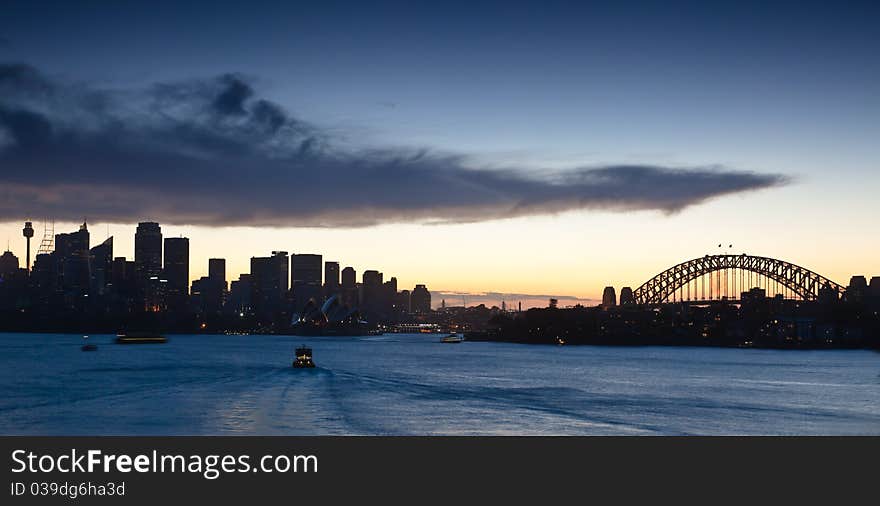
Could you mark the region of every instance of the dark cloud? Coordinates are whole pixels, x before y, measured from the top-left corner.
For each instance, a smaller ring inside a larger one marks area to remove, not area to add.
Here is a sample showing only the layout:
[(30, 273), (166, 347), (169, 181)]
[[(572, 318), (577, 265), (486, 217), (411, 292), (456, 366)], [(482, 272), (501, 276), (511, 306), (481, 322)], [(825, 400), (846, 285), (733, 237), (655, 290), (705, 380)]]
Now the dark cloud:
[(229, 115), (242, 116), (247, 114), (244, 103), (254, 95), (253, 89), (238, 76), (232, 75), (225, 75), (220, 78), (222, 89), (213, 101), (212, 105), (216, 112), (222, 115)]
[(27, 149), (33, 147), (42, 147), (52, 138), (52, 126), (46, 117), (40, 114), (21, 109), (6, 109), (0, 106), (0, 124), (5, 126), (10, 137), (10, 141), (17, 145), (20, 149)]
[(304, 226), (364, 226), (388, 222), (463, 222), (587, 209), (675, 211), (720, 196), (785, 184), (786, 177), (720, 168), (675, 168), (646, 165), (590, 167), (536, 174), (514, 168), (489, 170), (468, 167), (465, 156), (406, 149), (342, 150), (335, 145), (332, 135), (294, 117), (278, 105), (259, 97), (247, 79), (235, 73), (212, 79), (157, 84), (141, 90), (106, 90), (78, 83), (62, 83), (23, 63), (0, 66), (0, 220), (17, 219), (24, 214), (63, 218), (86, 215), (95, 220), (125, 222), (151, 218), (177, 224)]
[(10, 64), (0, 64), (0, 90), (3, 90), (5, 95), (4, 99), (14, 101), (26, 97), (43, 96), (54, 88), (52, 84), (46, 79), (35, 69), (28, 65), (20, 63), (12, 63)]

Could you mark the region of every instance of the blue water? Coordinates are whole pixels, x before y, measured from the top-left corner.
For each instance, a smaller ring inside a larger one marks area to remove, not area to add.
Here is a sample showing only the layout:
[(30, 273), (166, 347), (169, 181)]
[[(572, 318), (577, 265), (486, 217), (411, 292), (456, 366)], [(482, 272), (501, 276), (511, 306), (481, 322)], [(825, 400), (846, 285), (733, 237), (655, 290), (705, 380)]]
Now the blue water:
[[(439, 344), (439, 336), (395, 335), (354, 338), (301, 338), (282, 336), (171, 336), (165, 345), (114, 345), (112, 336), (91, 336), (100, 349), (92, 353), (80, 352), (80, 336), (58, 335), (0, 334), (0, 433), (54, 435), (207, 435), (464, 434), (469, 435), (580, 434), (880, 434), (880, 354), (867, 351), (791, 351), (657, 347), (536, 346), (494, 343)], [(303, 342), (313, 347), (318, 369), (296, 371), (290, 367), (294, 347)]]

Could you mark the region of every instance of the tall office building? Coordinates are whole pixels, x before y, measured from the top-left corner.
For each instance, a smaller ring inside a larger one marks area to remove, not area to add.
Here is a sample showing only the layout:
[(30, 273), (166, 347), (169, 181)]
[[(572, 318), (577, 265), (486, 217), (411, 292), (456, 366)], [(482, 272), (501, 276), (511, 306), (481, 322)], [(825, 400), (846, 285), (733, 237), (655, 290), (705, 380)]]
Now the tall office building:
[(602, 306), (606, 307), (613, 307), (617, 305), (616, 292), (613, 286), (608, 286), (604, 288), (603, 295)]
[(874, 276), (870, 278), (869, 287), (869, 292), (870, 296), (875, 297), (880, 297), (880, 276)]
[(55, 291), (58, 285), (58, 271), (57, 262), (55, 261), (56, 255), (54, 251), (50, 253), (37, 253), (32, 269), (30, 279), (33, 286), (38, 293), (38, 297), (45, 301), (50, 294)]
[(846, 300), (850, 302), (861, 302), (868, 293), (869, 286), (866, 277), (862, 275), (855, 275), (851, 277), (849, 284), (846, 288), (845, 295)]
[(224, 313), (231, 313), (241, 317), (251, 314), (253, 310), (252, 303), (252, 297), (254, 293), (252, 282), (251, 274), (241, 274), (238, 280), (234, 280), (230, 283), (228, 299), (223, 307)]
[(293, 254), (291, 257), (291, 280), (294, 287), (297, 283), (314, 284), (321, 285), (322, 277), (322, 256), (318, 254)]
[(138, 224), (135, 235), (134, 254), (135, 269), (134, 278), (136, 290), (137, 307), (144, 311), (153, 312), (159, 311), (164, 304), (160, 276), (162, 272), (162, 233), (159, 224), (154, 222), (143, 222)]
[(381, 295), (380, 308), (383, 318), (389, 321), (395, 319), (400, 310), (397, 306), (397, 301), (398, 285), (396, 277), (391, 277), (389, 281), (384, 282)]
[(83, 223), (77, 232), (56, 234), (54, 256), (58, 278), (58, 284), (64, 293), (70, 295), (83, 295), (88, 292), (90, 281), (90, 273), (89, 262), (90, 258), (89, 249), (90, 236), (86, 223)]
[(138, 224), (135, 236), (134, 254), (135, 256), (135, 277), (140, 284), (144, 284), (152, 277), (159, 276), (162, 269), (162, 233), (159, 224), (154, 222), (143, 222)]
[(351, 308), (359, 307), (359, 299), (358, 288), (356, 280), (356, 270), (349, 266), (343, 269), (341, 273), (341, 300), (343, 304)]
[(226, 268), (226, 260), (222, 258), (211, 258), (209, 261), (208, 277), (214, 281), (222, 284), (223, 290), (225, 291), (227, 287)]
[(374, 270), (365, 270), (362, 275), (362, 282), (364, 286), (381, 286), (383, 282), (383, 275), (381, 272)]
[[(196, 308), (201, 317), (210, 320), (220, 315), (225, 303), (232, 297), (228, 297), (226, 275), (226, 268), (225, 259), (219, 258), (209, 258), (208, 275), (192, 282), (192, 288), (190, 294), (193, 307)], [(242, 313), (238, 308), (235, 312)], [(237, 297), (241, 299), (240, 292)]]
[(272, 268), (272, 257), (252, 257), (250, 261), (250, 276), (252, 283), (253, 294), (252, 299), (254, 306), (262, 310), (265, 303), (272, 298), (281, 296), (279, 284), (280, 282), (277, 278), (277, 271)]
[(414, 313), (426, 314), (431, 312), (431, 295), (424, 284), (417, 284), (410, 294), (410, 301), (411, 311)]
[(166, 303), (169, 309), (180, 310), (185, 308), (187, 299), (189, 283), (189, 239), (182, 237), (166, 238), (164, 242), (164, 265), (162, 279), (166, 280), (165, 291)]
[(322, 296), (322, 256), (317, 254), (293, 254), (291, 258), (291, 285), (293, 293), (295, 312), (302, 312), (307, 305), (311, 302), (313, 306), (320, 307), (323, 301)]
[(134, 261), (130, 261), (123, 257), (115, 257), (113, 260), (110, 281), (112, 285), (112, 291), (115, 297), (126, 307), (129, 305), (136, 292), (135, 279), (135, 265)]
[(340, 285), (340, 270), (338, 262), (328, 261), (324, 265), (324, 285), (326, 289), (326, 296), (330, 296), (338, 292)]
[(401, 290), (397, 295), (397, 306), (399, 311), (403, 313), (407, 314), (411, 312), (411, 307), (410, 290)]
[(281, 317), (286, 313), (286, 297), (288, 290), (289, 257), (286, 251), (273, 251), (271, 257), (251, 257), (250, 285), (252, 293), (250, 302), (254, 312), (262, 323), (268, 323), (279, 322)]
[(19, 269), (19, 259), (10, 251), (8, 250), (1, 255), (0, 256), (0, 279), (6, 279), (16, 274)]
[(383, 276), (381, 272), (374, 270), (365, 270), (362, 275), (360, 309), (362, 313), (368, 321), (378, 321), (384, 316), (382, 312)]
[(90, 277), (91, 293), (98, 296), (105, 295), (108, 289), (112, 284), (113, 254), (113, 237), (109, 237), (104, 242), (90, 249), (90, 258), (91, 264)]
[(221, 311), (226, 300), (226, 284), (225, 279), (221, 273), (216, 268), (212, 271), (209, 264), (209, 275), (201, 278), (192, 282), (191, 297), (192, 304), (202, 318), (204, 323), (220, 315)]
[(112, 265), (111, 278), (111, 282), (115, 285), (122, 282), (133, 275), (133, 272), (127, 272), (127, 261), (125, 257), (114, 257)]
[(356, 273), (355, 269), (349, 266), (343, 269), (341, 274), (342, 284), (343, 288), (356, 288)]

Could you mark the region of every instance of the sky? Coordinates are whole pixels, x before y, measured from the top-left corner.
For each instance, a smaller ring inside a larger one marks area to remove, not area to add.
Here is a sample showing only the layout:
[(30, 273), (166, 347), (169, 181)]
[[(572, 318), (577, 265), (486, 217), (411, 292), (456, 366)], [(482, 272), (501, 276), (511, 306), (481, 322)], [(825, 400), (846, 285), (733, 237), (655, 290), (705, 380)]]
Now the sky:
[(598, 300), (605, 285), (635, 287), (669, 266), (733, 243), (732, 250), (789, 260), (845, 284), (852, 274), (880, 275), (880, 238), (876, 232), (880, 183), (880, 33), (874, 24), (880, 7), (870, 2), (257, 2), (7, 2), (0, 16), (0, 236), (21, 259), (25, 256), (20, 222), (30, 216), (40, 237), (44, 219), (55, 219), (55, 232), (73, 231), (86, 218), (95, 244), (112, 233), (117, 256), (133, 256), (134, 222), (159, 220), (166, 235), (191, 238), (191, 277), (204, 275), (209, 257), (226, 257), (230, 278), (248, 270), (249, 258), (278, 250), (321, 253), (327, 259), (397, 277), (402, 288), (425, 282), (435, 292), (483, 294), (510, 300), (555, 295)]

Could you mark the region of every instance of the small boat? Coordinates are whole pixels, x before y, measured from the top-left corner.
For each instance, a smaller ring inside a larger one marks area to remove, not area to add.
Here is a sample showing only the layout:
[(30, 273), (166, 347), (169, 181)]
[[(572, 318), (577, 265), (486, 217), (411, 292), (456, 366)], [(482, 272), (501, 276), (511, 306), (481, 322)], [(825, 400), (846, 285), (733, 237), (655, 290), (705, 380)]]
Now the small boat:
[(85, 335), (84, 334), (83, 339), (85, 344), (82, 345), (81, 350), (84, 351), (97, 351), (98, 348), (97, 345), (93, 344), (87, 342), (89, 336)]
[(314, 368), (315, 365), (312, 359), (312, 349), (303, 345), (295, 349), (295, 359), (292, 364), (292, 367), (297, 368)]
[(452, 333), (442, 338), (441, 341), (443, 343), (460, 343), (464, 341), (464, 338), (456, 333)]
[(127, 333), (121, 333), (117, 334), (116, 343), (119, 344), (153, 344), (166, 343), (168, 338), (157, 333), (141, 332), (129, 332)]

